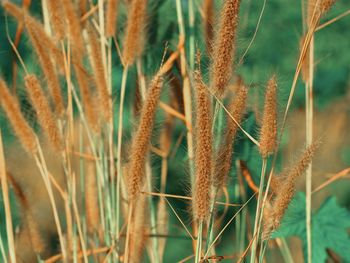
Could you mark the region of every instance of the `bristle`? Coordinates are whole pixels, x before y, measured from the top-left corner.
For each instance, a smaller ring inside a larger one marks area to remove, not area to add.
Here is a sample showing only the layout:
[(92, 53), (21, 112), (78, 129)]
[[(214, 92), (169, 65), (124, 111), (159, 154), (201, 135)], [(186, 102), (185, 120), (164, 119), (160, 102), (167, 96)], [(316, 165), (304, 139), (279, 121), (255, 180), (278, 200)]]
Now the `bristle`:
[(39, 254), (43, 252), (45, 248), (45, 242), (44, 242), (40, 233), (39, 227), (33, 216), (31, 208), (27, 198), (24, 192), (17, 181), (14, 178), (11, 174), (8, 174), (8, 177), (15, 194), (15, 196), (20, 206), (21, 210), (23, 223), (27, 229), (32, 248), (34, 252)]
[(195, 74), (196, 102), (196, 118), (195, 129), (196, 133), (195, 166), (195, 179), (193, 193), (193, 204), (194, 218), (197, 220), (205, 220), (209, 217), (210, 207), (211, 171), (212, 171), (212, 121), (211, 104), (210, 99), (206, 85), (203, 83), (200, 72), (197, 70)]
[(133, 0), (129, 8), (126, 32), (124, 37), (123, 52), (122, 56), (125, 64), (128, 65), (132, 65), (137, 57), (140, 57), (142, 54), (144, 46), (144, 32), (146, 22), (147, 0)]
[(162, 76), (156, 75), (152, 81), (150, 86), (148, 90), (148, 95), (143, 105), (140, 116), (140, 122), (133, 140), (131, 149), (130, 158), (128, 189), (129, 198), (134, 201), (140, 191), (140, 188), (143, 181), (146, 157), (150, 142), (154, 121), (154, 119), (162, 88), (163, 84)]
[(233, 68), (235, 48), (235, 43), (238, 24), (239, 10), (240, 4), (240, 0), (226, 0), (222, 10), (220, 27), (217, 33), (216, 38), (213, 49), (213, 55), (211, 73), (211, 87), (213, 91), (217, 96), (222, 97), (224, 96), (227, 86), (231, 78)]
[(47, 3), (48, 9), (50, 16), (51, 23), (53, 30), (55, 33), (56, 39), (61, 40), (62, 40), (65, 35), (65, 23), (62, 11), (62, 8), (59, 1), (55, 0), (48, 0)]
[(99, 227), (99, 209), (98, 200), (97, 198), (98, 194), (95, 169), (93, 162), (89, 162), (86, 164), (85, 189), (85, 207), (87, 223), (87, 226), (89, 233), (93, 233), (97, 231)]
[(63, 0), (61, 1), (62, 5), (63, 9), (62, 8), (66, 21), (67, 26), (68, 24), (68, 32), (69, 36), (70, 44), (73, 48), (73, 53), (74, 53), (80, 58), (82, 58), (85, 49), (84, 48), (84, 44), (82, 36), (82, 30), (79, 17), (75, 9), (75, 7), (73, 1), (69, 0)]
[(214, 33), (213, 27), (214, 21), (215, 6), (213, 0), (204, 0), (203, 3), (203, 21), (205, 36), (205, 41), (208, 54), (212, 54), (212, 44)]
[(267, 88), (265, 96), (265, 101), (263, 117), (262, 121), (262, 125), (260, 133), (260, 152), (263, 158), (267, 158), (270, 154), (274, 153), (276, 149), (277, 139), (277, 83), (276, 78), (274, 75), (267, 84)]
[(35, 135), (33, 131), (26, 121), (21, 112), (18, 102), (10, 93), (5, 82), (0, 78), (0, 103), (6, 114), (12, 126), (15, 133), (25, 149), (29, 153), (35, 154), (37, 151), (36, 139)]
[(295, 185), (296, 179), (300, 177), (304, 173), (308, 167), (313, 157), (315, 152), (319, 145), (319, 143), (315, 142), (306, 149), (301, 157), (294, 167), (287, 171), (285, 176), (283, 180), (278, 180), (278, 188), (276, 191), (276, 195), (272, 205), (269, 216), (267, 218), (264, 226), (263, 237), (267, 238), (271, 232), (277, 229), (280, 225), (282, 219), (294, 195), (295, 191)]
[(89, 53), (94, 75), (97, 90), (99, 99), (99, 105), (102, 113), (106, 121), (111, 122), (112, 120), (112, 116), (111, 99), (109, 95), (107, 84), (106, 76), (102, 58), (100, 46), (98, 41), (99, 39), (97, 35), (96, 35), (91, 27), (89, 27), (88, 32), (89, 43), (90, 47), (90, 51)]
[(108, 0), (107, 2), (106, 25), (106, 29), (105, 34), (106, 32), (106, 37), (113, 37), (116, 32), (117, 26), (118, 8), (119, 0)]
[(53, 147), (57, 150), (62, 150), (62, 142), (61, 137), (52, 112), (48, 102), (46, 98), (39, 82), (35, 75), (27, 75), (25, 78), (25, 85), (30, 98), (37, 114), (37, 117), (41, 126)]
[(95, 107), (92, 100), (93, 95), (90, 89), (89, 81), (89, 77), (85, 71), (80, 67), (76, 65), (74, 65), (74, 69), (77, 81), (79, 85), (80, 93), (84, 109), (84, 113), (86, 114), (87, 121), (90, 127), (94, 132), (98, 133), (100, 129), (99, 130), (99, 125), (97, 115), (95, 109)]
[[(238, 128), (237, 124), (228, 116), (227, 127), (222, 141), (218, 150), (216, 157), (214, 178), (213, 182), (215, 187), (219, 188), (225, 185), (227, 176), (228, 176), (231, 167), (233, 151), (233, 145)], [(234, 98), (231, 102), (228, 108), (233, 118), (239, 123), (240, 123), (243, 117), (245, 111), (247, 98), (248, 94), (248, 90), (245, 86), (241, 86), (238, 91)]]

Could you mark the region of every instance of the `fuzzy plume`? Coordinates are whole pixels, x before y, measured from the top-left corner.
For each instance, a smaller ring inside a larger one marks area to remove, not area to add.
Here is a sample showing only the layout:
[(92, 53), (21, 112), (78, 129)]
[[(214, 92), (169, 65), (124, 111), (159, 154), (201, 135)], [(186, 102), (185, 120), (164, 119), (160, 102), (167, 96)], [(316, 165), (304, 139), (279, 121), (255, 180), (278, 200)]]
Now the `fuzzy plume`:
[(263, 234), (263, 238), (268, 238), (272, 231), (276, 230), (280, 225), (282, 219), (295, 193), (295, 185), (296, 179), (300, 177), (305, 171), (309, 165), (319, 144), (317, 141), (308, 147), (294, 167), (286, 171), (283, 176), (286, 179), (278, 181), (278, 189), (276, 190), (275, 197), (268, 215), (265, 220)]
[(217, 96), (222, 97), (224, 96), (226, 88), (230, 80), (232, 75), (235, 50), (235, 42), (238, 24), (239, 10), (240, 4), (240, 0), (226, 0), (222, 10), (220, 26), (215, 39), (213, 50), (213, 55), (211, 73), (211, 87)]
[(196, 132), (195, 167), (195, 179), (193, 193), (193, 206), (194, 216), (196, 220), (205, 220), (208, 218), (210, 210), (210, 198), (212, 162), (212, 116), (210, 99), (206, 85), (202, 82), (201, 74), (198, 69), (195, 73), (196, 99), (196, 119), (195, 128)]
[(91, 27), (89, 27), (88, 33), (90, 48), (90, 59), (92, 66), (99, 99), (99, 104), (101, 108), (101, 111), (106, 121), (112, 121), (112, 112), (111, 99), (109, 95), (107, 82), (106, 78), (105, 69), (103, 63), (101, 51), (98, 39), (99, 39)]
[(36, 31), (35, 22), (31, 18), (27, 17), (26, 22), (27, 30), (29, 34), (31, 41), (38, 57), (50, 91), (56, 110), (59, 115), (62, 115), (64, 111), (64, 105), (63, 98), (61, 92), (61, 88), (60, 84), (59, 79), (56, 73), (55, 67), (49, 53), (47, 51), (46, 47), (43, 45), (40, 34)]
[(145, 167), (145, 163), (146, 157), (150, 142), (154, 121), (154, 119), (162, 88), (163, 84), (163, 80), (160, 75), (156, 75), (152, 81), (148, 90), (148, 95), (142, 107), (140, 115), (140, 121), (132, 143), (131, 152), (130, 157), (131, 155), (129, 170), (128, 192), (130, 200), (135, 200), (139, 193), (143, 180)]
[[(215, 187), (220, 188), (226, 183), (226, 179), (229, 173), (231, 167), (233, 150), (233, 145), (238, 128), (237, 124), (228, 116), (227, 127), (222, 141), (217, 154), (215, 165), (215, 171), (213, 183), (214, 183)], [(240, 124), (245, 111), (248, 93), (248, 89), (241, 85), (238, 91), (234, 98), (231, 102), (229, 106), (229, 110), (233, 118)]]
[(59, 1), (55, 0), (47, 0), (48, 8), (52, 27), (56, 37), (58, 40), (62, 40), (64, 38), (65, 34), (65, 23), (63, 15), (62, 8)]
[(205, 41), (208, 54), (212, 54), (212, 43), (214, 34), (213, 25), (214, 20), (215, 8), (214, 1), (212, 0), (204, 0), (203, 3), (203, 14), (204, 12), (203, 19), (203, 24), (205, 35)]
[(24, 147), (28, 153), (32, 153), (35, 154), (37, 150), (35, 133), (33, 131), (26, 121), (22, 114), (18, 101), (10, 93), (5, 82), (0, 78), (0, 104), (4, 110), (12, 126), (15, 133)]
[(98, 200), (97, 198), (98, 194), (96, 178), (95, 167), (93, 163), (92, 162), (88, 162), (86, 166), (86, 174), (85, 179), (86, 177), (85, 188), (85, 206), (87, 222), (87, 226), (89, 233), (93, 233), (98, 230), (99, 224), (99, 209)]
[(41, 126), (53, 147), (57, 150), (62, 150), (62, 140), (52, 112), (48, 102), (43, 91), (39, 82), (35, 75), (27, 75), (25, 78), (25, 85), (30, 98), (37, 114), (37, 117)]
[(277, 100), (276, 96), (277, 92), (277, 83), (276, 78), (274, 75), (268, 82), (265, 97), (264, 113), (263, 114), (262, 125), (260, 133), (260, 152), (263, 158), (267, 158), (269, 154), (275, 153), (277, 141)]
[(106, 23), (106, 37), (113, 37), (116, 31), (117, 27), (118, 8), (119, 0), (108, 0), (107, 3)]
[(68, 31), (70, 43), (72, 45), (74, 53), (80, 58), (82, 58), (84, 51), (84, 44), (82, 36), (82, 30), (79, 17), (75, 9), (75, 7), (73, 1), (69, 0), (62, 0), (61, 2), (62, 4), (64, 17), (68, 26)]
[(137, 57), (141, 56), (144, 46), (144, 32), (146, 22), (147, 0), (133, 0), (129, 8), (127, 24), (126, 31), (124, 39), (123, 52), (122, 56), (124, 61), (125, 65), (132, 65)]

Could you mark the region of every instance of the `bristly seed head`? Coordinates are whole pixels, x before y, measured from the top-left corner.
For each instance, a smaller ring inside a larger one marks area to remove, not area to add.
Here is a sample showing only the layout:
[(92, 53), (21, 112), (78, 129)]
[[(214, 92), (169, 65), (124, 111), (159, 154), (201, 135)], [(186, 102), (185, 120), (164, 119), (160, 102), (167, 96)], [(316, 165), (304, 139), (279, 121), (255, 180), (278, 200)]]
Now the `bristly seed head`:
[(269, 154), (274, 153), (276, 149), (277, 139), (277, 97), (276, 99), (277, 93), (277, 83), (276, 78), (274, 75), (267, 84), (267, 88), (265, 96), (265, 101), (262, 125), (260, 133), (260, 152), (263, 158), (267, 158)]

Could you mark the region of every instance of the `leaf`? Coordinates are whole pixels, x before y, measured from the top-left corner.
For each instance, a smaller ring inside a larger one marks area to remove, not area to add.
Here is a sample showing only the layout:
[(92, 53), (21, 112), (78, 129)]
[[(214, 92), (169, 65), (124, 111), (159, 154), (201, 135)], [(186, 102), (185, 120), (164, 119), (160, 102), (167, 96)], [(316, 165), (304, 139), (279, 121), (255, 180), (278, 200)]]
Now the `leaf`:
[[(342, 258), (343, 262), (350, 262), (350, 239), (347, 230), (350, 226), (350, 212), (346, 209), (338, 205), (335, 196), (327, 199), (312, 217), (312, 256), (313, 262), (325, 262), (327, 258), (327, 254), (326, 249), (330, 249), (337, 253)], [(305, 259), (307, 254), (307, 243), (305, 217), (306, 217), (305, 206), (305, 193), (298, 192), (289, 206), (280, 228), (272, 234), (272, 238), (281, 237), (297, 236), (302, 240)]]

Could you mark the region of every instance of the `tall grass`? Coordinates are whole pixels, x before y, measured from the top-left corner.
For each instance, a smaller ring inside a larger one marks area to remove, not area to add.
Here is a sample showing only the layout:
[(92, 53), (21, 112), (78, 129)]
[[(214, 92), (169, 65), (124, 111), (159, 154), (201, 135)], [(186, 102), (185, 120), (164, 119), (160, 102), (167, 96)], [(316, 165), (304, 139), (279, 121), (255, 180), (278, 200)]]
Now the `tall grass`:
[[(278, 123), (280, 107), (283, 101), (278, 95), (277, 76), (273, 75), (267, 82), (261, 120), (250, 127), (249, 121), (260, 117), (251, 110), (260, 108), (252, 96), (254, 87), (249, 79), (244, 79), (238, 74), (242, 61), (237, 63), (241, 43), (238, 36), (242, 14), (241, 0), (228, 0), (219, 5), (212, 0), (194, 1), (173, 1), (174, 21), (165, 34), (171, 39), (162, 39), (162, 50), (156, 50), (152, 44), (161, 33), (153, 35), (147, 33), (157, 32), (157, 23), (161, 23), (161, 2), (143, 0), (121, 1), (116, 0), (96, 1), (42, 0), (44, 23), (25, 9), (9, 1), (3, 1), (1, 8), (19, 24), (24, 26), (34, 58), (39, 62), (34, 67), (10, 40), (14, 53), (21, 63), (20, 73), (16, 80), (20, 89), (23, 82), (23, 94), (12, 92), (4, 79), (0, 78), (0, 106), (21, 147), (5, 143), (5, 147), (24, 153), (16, 160), (9, 159), (3, 149), (2, 127), (0, 127), (0, 175), (5, 214), (6, 238), (0, 240), (3, 262), (169, 262), (169, 257), (176, 256), (176, 244), (185, 244), (190, 256), (173, 259), (179, 262), (209, 262), (226, 261), (274, 262), (274, 255), (282, 253), (287, 261), (292, 261), (289, 244), (284, 239), (270, 240), (272, 233), (278, 230), (297, 189), (297, 182), (306, 172), (306, 210), (307, 262), (312, 262), (311, 228), (312, 159), (319, 144), (313, 137), (313, 96), (315, 39), (314, 34), (322, 19), (335, 2), (330, 0), (308, 1), (300, 53), (282, 122)], [(296, 164), (278, 174), (279, 159), (285, 157), (281, 150), (287, 119), (301, 72), (306, 88), (306, 149)], [(32, 186), (21, 176), (13, 173), (7, 164), (20, 162), (28, 159), (29, 167), (22, 166), (33, 175), (32, 181), (43, 186), (42, 192), (38, 201), (28, 197)], [(255, 153), (261, 174), (255, 177), (250, 172), (250, 166), (242, 159)], [(14, 203), (18, 205), (20, 213), (20, 228), (15, 235)], [(23, 95), (34, 116), (29, 119), (23, 104)], [(199, 58), (195, 66), (195, 48), (207, 55)], [(185, 200), (186, 209), (181, 210), (172, 204)], [(231, 246), (226, 244), (227, 236), (236, 242)], [(202, 20), (198, 33), (196, 23), (198, 18)], [(235, 220), (234, 231), (227, 233)], [(9, 197), (13, 191), (15, 198), (13, 203)], [(186, 184), (186, 190), (177, 187)]]

